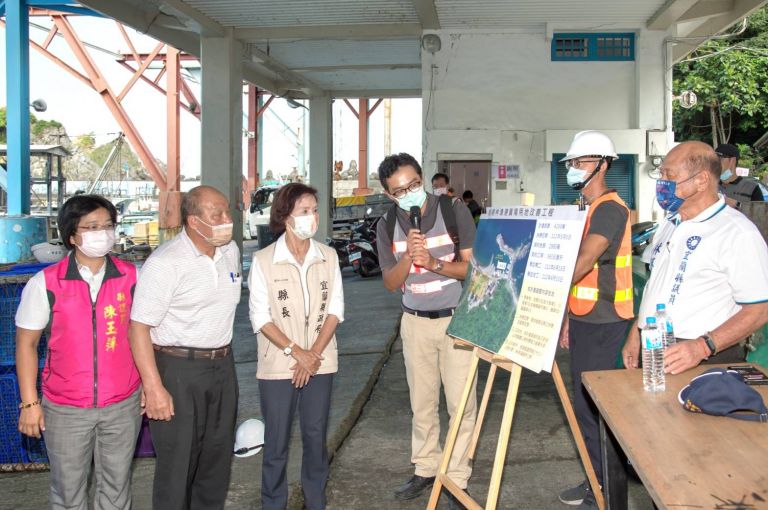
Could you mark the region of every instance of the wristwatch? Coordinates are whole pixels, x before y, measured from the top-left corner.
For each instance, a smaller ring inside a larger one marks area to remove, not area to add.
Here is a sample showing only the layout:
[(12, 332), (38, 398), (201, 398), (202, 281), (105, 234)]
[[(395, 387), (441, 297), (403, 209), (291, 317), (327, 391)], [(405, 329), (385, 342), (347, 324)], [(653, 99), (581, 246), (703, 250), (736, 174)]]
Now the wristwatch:
[(294, 343), (293, 342), (283, 349), (283, 352), (285, 356), (289, 356), (292, 354), (293, 350)]
[(710, 356), (712, 356), (716, 354), (717, 350), (717, 348), (712, 338), (708, 332), (707, 334), (700, 335), (704, 340), (707, 347), (710, 351)]
[(442, 271), (444, 267), (444, 263), (441, 259), (437, 259), (436, 262), (436, 263), (432, 270), (433, 272), (437, 272)]

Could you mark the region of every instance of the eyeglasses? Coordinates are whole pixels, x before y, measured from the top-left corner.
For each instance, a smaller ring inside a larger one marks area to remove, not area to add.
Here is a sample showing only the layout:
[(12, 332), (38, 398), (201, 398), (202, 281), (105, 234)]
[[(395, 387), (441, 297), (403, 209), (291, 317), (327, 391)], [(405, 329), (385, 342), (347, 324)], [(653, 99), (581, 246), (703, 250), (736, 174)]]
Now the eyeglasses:
[(257, 449), (259, 449), (263, 447), (263, 443), (261, 444), (249, 447), (243, 447), (236, 450), (234, 452), (235, 455), (243, 455), (248, 452)]
[(394, 197), (399, 199), (404, 197), (407, 193), (417, 191), (422, 185), (421, 180), (417, 180), (409, 185), (407, 188), (400, 189), (392, 193)]
[(581, 169), (583, 164), (588, 163), (596, 163), (602, 160), (598, 158), (599, 159), (583, 159), (581, 160), (577, 159), (573, 159), (566, 162), (566, 165), (572, 168), (577, 169)]
[(101, 225), (94, 223), (91, 224), (78, 226), (77, 229), (79, 231), (88, 231), (92, 232), (110, 230), (114, 230), (116, 226), (112, 223)]
[(662, 180), (671, 181), (675, 182), (676, 186), (678, 186), (691, 180), (703, 171), (697, 172), (690, 176), (682, 180), (678, 181), (671, 177), (665, 173), (667, 171), (662, 171), (661, 175), (655, 180), (657, 181)]

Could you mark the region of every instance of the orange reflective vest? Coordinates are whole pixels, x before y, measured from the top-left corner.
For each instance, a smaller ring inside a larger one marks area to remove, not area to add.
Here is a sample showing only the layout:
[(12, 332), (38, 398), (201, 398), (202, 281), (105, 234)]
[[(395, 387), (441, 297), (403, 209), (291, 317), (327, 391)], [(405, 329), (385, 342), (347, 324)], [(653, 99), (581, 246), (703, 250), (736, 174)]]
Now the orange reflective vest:
[[(631, 232), (629, 218), (628, 216), (621, 242), (615, 261), (615, 274), (616, 288), (613, 301), (617, 315), (627, 320), (633, 318), (633, 293), (632, 270)], [(592, 311), (599, 297), (599, 287), (598, 282), (599, 266), (597, 262), (591, 271), (572, 287), (568, 301), (569, 311), (576, 316), (584, 316)], [(612, 191), (601, 196), (590, 205), (582, 240), (587, 236), (592, 215), (599, 204), (608, 201), (613, 201), (621, 205), (629, 213), (628, 208), (616, 192)]]

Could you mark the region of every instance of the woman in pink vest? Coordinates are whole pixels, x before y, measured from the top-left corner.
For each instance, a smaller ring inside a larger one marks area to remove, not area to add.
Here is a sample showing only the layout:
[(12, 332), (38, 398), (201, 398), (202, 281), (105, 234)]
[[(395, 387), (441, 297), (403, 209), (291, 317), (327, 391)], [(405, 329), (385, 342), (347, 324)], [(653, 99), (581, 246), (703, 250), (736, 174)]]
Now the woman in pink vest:
[[(108, 255), (114, 245), (117, 211), (112, 203), (98, 195), (77, 195), (68, 200), (58, 212), (58, 226), (62, 240), (71, 253), (61, 261), (36, 274), (25, 286), (16, 315), (16, 361), (21, 400), (20, 405), (19, 430), (29, 437), (44, 436), (51, 468), (49, 508), (87, 508), (87, 482), (92, 464), (95, 465), (95, 509), (129, 509), (131, 505), (130, 469), (140, 425), (140, 379), (132, 357), (127, 335), (136, 271), (134, 266)], [(38, 364), (37, 346), (47, 324), (50, 328), (47, 355), (42, 373), (42, 398), (37, 392)]]

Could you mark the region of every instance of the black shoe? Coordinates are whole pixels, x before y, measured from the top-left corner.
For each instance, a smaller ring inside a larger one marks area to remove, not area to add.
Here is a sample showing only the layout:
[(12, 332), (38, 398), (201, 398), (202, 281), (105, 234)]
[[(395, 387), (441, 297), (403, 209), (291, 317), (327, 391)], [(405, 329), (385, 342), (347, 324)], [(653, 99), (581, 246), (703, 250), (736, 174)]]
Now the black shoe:
[(575, 510), (593, 510), (598, 508), (594, 494), (592, 491), (589, 491), (584, 498), (582, 502)]
[(406, 483), (395, 490), (395, 498), (402, 500), (409, 500), (420, 496), (425, 490), (430, 488), (434, 483), (436, 477), (424, 477), (417, 475), (413, 475)]
[(591, 489), (588, 481), (587, 480), (574, 487), (562, 491), (559, 496), (559, 500), (563, 503), (567, 505), (577, 506), (582, 504), (584, 500), (587, 496), (591, 496)]

